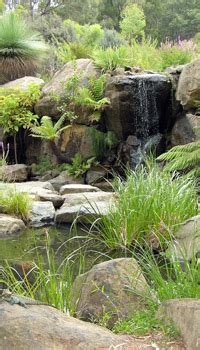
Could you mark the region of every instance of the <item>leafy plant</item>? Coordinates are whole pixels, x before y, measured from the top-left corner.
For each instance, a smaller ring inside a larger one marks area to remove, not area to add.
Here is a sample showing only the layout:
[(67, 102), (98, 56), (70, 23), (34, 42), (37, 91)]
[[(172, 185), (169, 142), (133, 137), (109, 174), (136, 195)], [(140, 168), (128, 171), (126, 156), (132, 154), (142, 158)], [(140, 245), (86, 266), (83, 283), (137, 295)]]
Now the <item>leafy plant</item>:
[(72, 160), (72, 164), (67, 164), (66, 163), (65, 168), (69, 174), (75, 177), (79, 177), (84, 174), (90, 169), (92, 165), (97, 164), (96, 160), (95, 162), (95, 157), (93, 157), (87, 160), (88, 161), (83, 161), (82, 155), (79, 153), (77, 153)]
[(13, 12), (11, 12), (0, 17), (0, 83), (4, 83), (8, 81), (16, 79), (27, 75), (28, 76), (35, 75), (38, 65), (43, 55), (46, 50), (46, 46), (39, 37), (37, 33), (33, 32), (29, 26), (19, 17)]
[(122, 36), (126, 39), (131, 43), (131, 40), (140, 36), (144, 36), (144, 29), (146, 25), (146, 23), (144, 13), (142, 9), (136, 4), (128, 4), (124, 9), (122, 12), (122, 19), (120, 23), (121, 32)]
[(155, 244), (159, 246), (163, 241), (163, 249), (167, 239), (172, 231), (174, 235), (180, 223), (197, 214), (197, 196), (194, 181), (187, 178), (179, 177), (174, 174), (171, 175), (167, 172), (162, 172), (157, 166), (153, 166), (150, 170), (143, 168), (138, 168), (136, 172), (130, 171), (127, 175), (126, 181), (122, 181), (120, 178), (116, 178), (116, 192), (117, 200), (110, 208), (108, 214), (95, 223), (93, 230), (99, 234), (105, 244), (110, 248), (130, 247), (134, 245), (142, 244), (145, 240), (150, 245)]
[(17, 149), (16, 136), (20, 128), (28, 129), (38, 120), (38, 116), (32, 113), (31, 110), (34, 103), (39, 99), (40, 95), (40, 90), (37, 85), (31, 84), (28, 90), (23, 92), (16, 89), (0, 89), (0, 124), (3, 128), (4, 133), (8, 134), (13, 136), (14, 141), (15, 160), (17, 164)]
[(92, 145), (95, 156), (99, 161), (106, 157), (108, 155), (112, 148), (118, 144), (118, 141), (114, 133), (109, 131), (110, 132), (104, 133), (100, 132), (94, 128), (90, 128), (88, 132), (89, 132), (89, 134), (92, 139)]

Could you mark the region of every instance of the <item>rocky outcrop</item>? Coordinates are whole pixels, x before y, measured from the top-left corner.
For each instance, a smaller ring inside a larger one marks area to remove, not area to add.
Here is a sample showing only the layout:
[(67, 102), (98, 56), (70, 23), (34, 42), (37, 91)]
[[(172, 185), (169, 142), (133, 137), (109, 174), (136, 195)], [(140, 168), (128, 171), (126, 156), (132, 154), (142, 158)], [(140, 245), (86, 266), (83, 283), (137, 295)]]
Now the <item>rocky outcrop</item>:
[(63, 96), (64, 89), (63, 87), (66, 82), (76, 73), (80, 77), (81, 77), (80, 81), (80, 85), (86, 85), (89, 78), (97, 75), (97, 72), (91, 59), (76, 59), (76, 65), (74, 65), (74, 62), (69, 62), (64, 65), (62, 69), (57, 72), (51, 80), (43, 87), (42, 92), (42, 97), (35, 106), (35, 111), (39, 116), (47, 115), (55, 118), (59, 116), (61, 112), (57, 108), (58, 104), (56, 102), (55, 96), (59, 98)]
[(0, 214), (0, 238), (6, 238), (11, 237), (17, 235), (22, 232), (25, 228), (25, 225), (23, 221), (22, 220), (12, 216), (4, 214)]
[(26, 76), (27, 77), (20, 78), (13, 81), (11, 81), (3, 85), (0, 85), (0, 88), (11, 89), (17, 89), (23, 91), (27, 91), (30, 85), (30, 84), (34, 84), (40, 86), (41, 88), (44, 83), (44, 81), (43, 80), (36, 77)]
[(114, 349), (114, 348), (122, 350), (139, 350), (140, 347), (137, 341), (129, 340), (128, 337), (116, 335), (102, 327), (84, 322), (68, 316), (52, 307), (31, 305), (26, 308), (16, 305), (11, 305), (5, 301), (0, 304), (0, 350), (13, 349), (22, 350), (26, 349), (33, 350), (53, 350), (57, 349), (62, 350), (103, 350)]
[(188, 350), (200, 350), (200, 299), (176, 299), (174, 300), (169, 300), (163, 303), (160, 307), (158, 313), (158, 317), (160, 317), (165, 323), (170, 324), (173, 320), (173, 322), (182, 335), (185, 342)]
[(180, 101), (183, 106), (185, 110), (188, 110), (195, 107), (196, 105), (196, 101), (200, 101), (200, 60), (195, 61), (189, 64), (185, 65), (180, 76), (176, 96), (178, 101)]
[(26, 165), (22, 164), (16, 164), (14, 165), (5, 165), (0, 168), (0, 180), (3, 181), (1, 180), (8, 182), (22, 182), (27, 180), (28, 176), (28, 168)]
[(32, 207), (29, 221), (29, 225), (33, 227), (39, 227), (48, 225), (52, 224), (54, 219), (55, 213), (55, 209), (52, 203), (52, 202), (45, 201), (47, 202), (38, 201), (34, 201), (32, 204)]
[(190, 260), (196, 256), (198, 254), (200, 254), (200, 215), (198, 215), (188, 220), (183, 224), (181, 226), (176, 234), (176, 238), (175, 239), (170, 245), (168, 249), (168, 252), (169, 256), (173, 256), (179, 260)]
[(131, 258), (120, 258), (101, 263), (95, 266), (88, 272), (76, 278), (73, 286), (74, 294), (74, 303), (77, 305), (76, 312), (77, 317), (89, 321), (101, 321), (101, 320), (105, 314), (109, 316), (108, 325), (111, 326), (115, 323), (118, 318), (122, 318), (130, 316), (137, 310), (140, 310), (144, 305), (144, 303), (141, 295), (148, 294), (149, 292), (149, 288), (140, 268), (135, 259)]
[(152, 74), (145, 74), (132, 75), (122, 76), (111, 77), (108, 81), (106, 88), (106, 95), (112, 103), (106, 107), (105, 120), (107, 130), (114, 132), (119, 139), (124, 140), (130, 135), (134, 135), (140, 139), (145, 139), (160, 132), (161, 134), (165, 132), (168, 126), (172, 108), (171, 103), (171, 83), (168, 77), (164, 75)]

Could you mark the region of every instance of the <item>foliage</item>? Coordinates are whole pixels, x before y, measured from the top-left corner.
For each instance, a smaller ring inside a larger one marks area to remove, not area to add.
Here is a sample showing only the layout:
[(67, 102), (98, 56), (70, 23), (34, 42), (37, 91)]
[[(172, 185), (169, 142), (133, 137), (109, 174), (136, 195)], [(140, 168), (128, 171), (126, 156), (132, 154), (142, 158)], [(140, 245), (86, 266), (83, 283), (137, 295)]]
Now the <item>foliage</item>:
[(25, 193), (18, 192), (12, 189), (13, 190), (1, 190), (0, 193), (0, 204), (1, 212), (12, 215), (14, 215), (23, 220), (26, 221), (28, 220), (31, 207), (31, 201), (29, 196)]
[(192, 40), (186, 41), (188, 40), (183, 40), (183, 41), (179, 38), (177, 44), (176, 42), (172, 42), (168, 40), (164, 43), (161, 43), (160, 51), (160, 55), (162, 62), (162, 68), (163, 70), (168, 67), (173, 65), (184, 64), (185, 64), (193, 60), (197, 57), (196, 48)]
[(105, 29), (104, 31), (104, 35), (100, 43), (100, 48), (101, 46), (104, 50), (105, 49), (109, 47), (113, 48), (121, 46), (126, 46), (126, 42), (120, 35), (117, 31), (109, 29)]
[(149, 304), (145, 309), (135, 312), (133, 316), (129, 319), (119, 320), (114, 326), (113, 330), (115, 333), (132, 334), (136, 336), (147, 335), (157, 332), (161, 332), (170, 339), (175, 339), (180, 335), (173, 325), (167, 325), (156, 317), (157, 305), (150, 301)]
[(0, 147), (1, 151), (0, 149), (1, 154), (0, 167), (6, 165), (7, 165), (7, 161), (9, 154), (9, 144), (8, 142), (7, 147), (5, 147), (3, 142), (0, 142)]
[(158, 159), (168, 161), (168, 162), (165, 166), (166, 171), (175, 171), (173, 170), (181, 171), (185, 171), (200, 177), (200, 140), (198, 140), (191, 143), (183, 145), (179, 145), (174, 147), (167, 152), (159, 156)]
[(152, 69), (156, 71), (158, 71), (162, 70), (162, 60), (160, 56), (160, 53), (157, 48), (157, 42), (156, 40), (152, 40), (149, 38), (146, 39), (144, 37), (140, 43), (138, 41), (134, 40), (133, 39), (132, 44), (131, 46), (127, 48), (127, 54), (129, 62), (127, 63), (131, 66), (138, 66), (142, 68), (143, 69)]
[(33, 114), (31, 111), (34, 103), (39, 99), (40, 95), (40, 90), (37, 85), (31, 84), (28, 90), (24, 91), (5, 89), (0, 89), (0, 124), (3, 128), (4, 133), (14, 136), (15, 155), (15, 159), (17, 163), (16, 137), (17, 134), (20, 128), (28, 129), (38, 120), (38, 116)]
[(3, 269), (2, 267), (0, 282), (5, 284), (12, 292), (42, 301), (59, 309), (73, 316), (75, 310), (75, 306), (71, 301), (73, 291), (72, 287), (75, 275), (80, 275), (84, 266), (84, 260), (82, 256), (80, 256), (77, 262), (76, 256), (76, 252), (72, 253), (68, 256), (58, 265), (58, 255), (50, 246), (50, 238), (46, 230), (46, 242), (44, 251), (46, 256), (42, 257), (37, 246), (35, 250), (36, 253), (33, 267), (30, 272), (33, 281), (32, 285), (29, 280), (29, 275), (24, 272), (24, 276), (20, 277), (16, 270), (7, 264)]
[(146, 24), (143, 10), (136, 4), (129, 4), (123, 9), (122, 14), (122, 19), (120, 23), (121, 33), (124, 38), (128, 40), (129, 43), (131, 43), (131, 40), (135, 38), (142, 37), (144, 36), (144, 29)]
[(155, 242), (161, 243), (164, 239), (169, 238), (170, 232), (176, 233), (178, 226), (185, 220), (197, 214), (197, 197), (195, 189), (195, 184), (193, 180), (186, 178), (179, 177), (175, 174), (170, 175), (169, 173), (161, 171), (156, 165), (149, 169), (139, 168), (134, 172), (132, 171), (128, 172), (127, 177), (125, 182), (118, 178), (116, 178), (117, 201), (110, 207), (108, 215), (103, 217), (95, 224), (95, 228), (98, 232), (107, 246), (110, 248), (125, 247), (129, 247), (133, 244), (139, 244), (145, 241), (150, 243)]
[(100, 132), (94, 128), (90, 128), (89, 133), (90, 136), (92, 140), (92, 145), (95, 156), (99, 161), (105, 158), (106, 158), (113, 147), (115, 147), (118, 143), (118, 141), (114, 133), (109, 131), (109, 132), (106, 133)]
[(34, 75), (38, 66), (39, 62), (43, 55), (46, 50), (46, 46), (41, 40), (37, 33), (33, 32), (25, 22), (12, 12), (0, 17), (0, 82), (2, 83), (22, 77), (28, 75), (26, 76)]
[(51, 171), (57, 169), (59, 170), (59, 166), (53, 164), (51, 159), (50, 156), (42, 156), (40, 157), (39, 158), (38, 163), (32, 165), (32, 171), (37, 174), (42, 175), (47, 171)]
[(65, 116), (64, 115), (60, 117), (58, 121), (54, 124), (53, 123), (51, 118), (47, 116), (43, 116), (41, 119), (41, 124), (38, 126), (33, 126), (31, 129), (33, 138), (34, 137), (36, 137), (52, 141), (55, 141), (60, 135), (64, 130), (70, 127), (70, 125), (69, 125), (62, 127), (63, 124), (65, 120)]
[(69, 174), (75, 177), (80, 177), (80, 176), (85, 174), (91, 167), (91, 166), (95, 164), (96, 166), (97, 162), (95, 161), (95, 157), (93, 157), (85, 161), (83, 161), (82, 155), (79, 153), (77, 153), (72, 160), (72, 164), (67, 164), (66, 163), (65, 168)]
[(127, 65), (128, 64), (128, 60), (126, 47), (120, 47), (114, 48), (114, 49), (110, 47), (104, 50), (103, 49), (95, 50), (92, 56), (94, 60), (96, 66), (102, 70), (103, 72), (115, 70), (118, 67), (122, 67)]

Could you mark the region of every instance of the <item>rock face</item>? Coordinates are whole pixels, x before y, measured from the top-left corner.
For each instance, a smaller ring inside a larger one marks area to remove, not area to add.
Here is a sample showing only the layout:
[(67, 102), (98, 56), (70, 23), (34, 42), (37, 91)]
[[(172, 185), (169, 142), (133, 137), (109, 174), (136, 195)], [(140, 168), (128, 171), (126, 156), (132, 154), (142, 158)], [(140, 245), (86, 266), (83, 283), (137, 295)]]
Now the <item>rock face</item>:
[(59, 224), (64, 223), (72, 223), (76, 218), (80, 222), (86, 222), (90, 219), (95, 220), (95, 219), (107, 214), (111, 204), (114, 199), (113, 193), (100, 191), (96, 192), (87, 192), (68, 194), (62, 195), (65, 201), (61, 208), (56, 211), (55, 218), (55, 222)]
[(30, 219), (30, 226), (37, 227), (45, 226), (48, 224), (52, 224), (54, 219), (55, 211), (55, 209), (52, 203), (53, 202), (47, 202), (35, 201), (34, 203), (33, 201)]
[(177, 90), (177, 94), (176, 96), (178, 101), (180, 101), (184, 108), (185, 109), (187, 110), (191, 108), (195, 107), (195, 101), (200, 99), (200, 60), (196, 61), (186, 65), (184, 67), (180, 76)]
[(41, 79), (35, 77), (27, 76), (26, 77), (20, 78), (13, 81), (11, 81), (3, 85), (0, 85), (0, 88), (13, 89), (18, 89), (24, 91), (28, 90), (30, 84), (35, 84), (39, 86), (42, 86), (44, 83), (45, 82)]
[(176, 121), (171, 132), (171, 143), (172, 147), (174, 146), (186, 144), (194, 141), (195, 137), (195, 136), (190, 118), (186, 115), (184, 115)]
[(0, 350), (13, 349), (22, 350), (26, 349), (35, 350), (51, 350), (55, 349), (64, 350), (106, 350), (116, 348), (122, 350), (139, 350), (139, 346), (137, 346), (137, 342), (130, 341), (127, 337), (116, 335), (109, 331), (101, 327), (84, 322), (68, 316), (52, 307), (31, 305), (26, 308), (16, 305), (11, 305), (5, 302), (0, 304)]
[(178, 258), (179, 259), (187, 259), (189, 260), (197, 254), (200, 253), (200, 215), (198, 215), (186, 221), (179, 229), (176, 235), (176, 240), (168, 247), (169, 256), (174, 256)]
[(106, 114), (105, 118), (107, 130), (113, 131), (118, 138), (122, 140), (126, 139), (129, 135), (133, 135), (141, 139), (145, 139), (160, 132), (161, 134), (165, 132), (168, 126), (169, 121), (169, 117), (171, 113), (171, 83), (167, 77), (163, 75), (153, 74), (119, 76), (110, 78), (107, 84), (106, 91), (106, 97), (110, 98), (111, 104), (106, 109)]
[(22, 164), (17, 164), (13, 165), (6, 165), (0, 168), (0, 180), (6, 181), (9, 182), (22, 182), (27, 180), (28, 174), (28, 168), (26, 165)]
[(144, 303), (142, 302), (141, 293), (148, 293), (148, 285), (135, 259), (129, 258), (122, 258), (104, 262), (96, 265), (88, 272), (76, 278), (73, 288), (74, 292), (74, 301), (77, 305), (76, 314), (79, 318), (90, 321), (100, 321), (106, 313), (110, 316), (108, 323), (109, 326), (112, 326), (118, 318), (130, 316), (137, 310), (141, 309)]
[[(60, 147), (60, 148), (63, 153), (67, 155), (69, 159), (71, 159), (78, 153), (81, 155), (83, 160), (86, 160), (96, 155), (94, 145), (94, 137), (92, 132), (92, 128), (89, 127), (84, 125), (75, 125), (63, 131), (61, 138)], [(96, 131), (96, 136), (99, 134), (99, 136), (104, 134), (100, 131)]]
[(53, 117), (57, 117), (60, 113), (57, 109), (56, 102), (52, 95), (60, 96), (59, 97), (63, 96), (63, 85), (74, 75), (75, 71), (77, 75), (82, 77), (81, 81), (81, 85), (86, 85), (89, 78), (97, 75), (94, 65), (92, 60), (88, 59), (77, 59), (75, 68), (73, 62), (69, 62), (63, 66), (63, 68), (55, 74), (51, 81), (44, 86), (42, 90), (42, 97), (40, 101), (35, 105), (35, 111), (39, 116), (47, 115)]
[(163, 303), (160, 307), (158, 312), (158, 316), (162, 319), (167, 323), (168, 323), (172, 320), (177, 328), (179, 329), (182, 336), (187, 346), (188, 350), (200, 350), (200, 299), (178, 299), (176, 300), (169, 300)]
[(25, 229), (25, 225), (23, 221), (17, 218), (13, 217), (9, 215), (4, 214), (0, 214), (0, 238), (6, 238), (10, 236), (14, 236), (20, 233)]

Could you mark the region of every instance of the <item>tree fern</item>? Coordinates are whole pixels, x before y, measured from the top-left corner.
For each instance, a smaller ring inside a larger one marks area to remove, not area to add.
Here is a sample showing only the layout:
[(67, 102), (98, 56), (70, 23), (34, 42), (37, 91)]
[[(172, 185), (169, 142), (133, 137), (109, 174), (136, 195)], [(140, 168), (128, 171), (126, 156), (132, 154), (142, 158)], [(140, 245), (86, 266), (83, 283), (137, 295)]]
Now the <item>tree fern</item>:
[(61, 128), (61, 127), (64, 122), (65, 116), (61, 116), (59, 120), (54, 124), (53, 123), (50, 117), (46, 116), (43, 116), (41, 120), (41, 125), (32, 127), (31, 130), (33, 134), (32, 135), (33, 137), (37, 137), (42, 138), (47, 140), (51, 140), (53, 141), (57, 139), (60, 135), (62, 131), (71, 126), (69, 125), (65, 126)]

